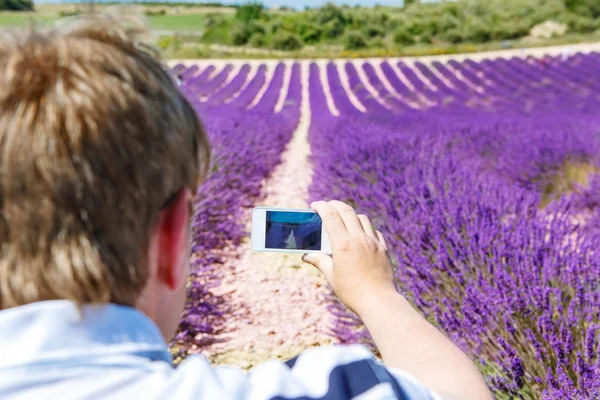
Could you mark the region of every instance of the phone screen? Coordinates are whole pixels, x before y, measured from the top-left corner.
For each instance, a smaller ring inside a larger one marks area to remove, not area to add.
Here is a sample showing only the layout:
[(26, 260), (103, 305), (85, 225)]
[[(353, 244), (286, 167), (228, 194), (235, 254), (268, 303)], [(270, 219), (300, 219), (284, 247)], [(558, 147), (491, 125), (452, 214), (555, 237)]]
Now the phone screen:
[(265, 248), (270, 249), (303, 250), (321, 250), (322, 230), (322, 221), (319, 214), (311, 212), (266, 211), (266, 218)]

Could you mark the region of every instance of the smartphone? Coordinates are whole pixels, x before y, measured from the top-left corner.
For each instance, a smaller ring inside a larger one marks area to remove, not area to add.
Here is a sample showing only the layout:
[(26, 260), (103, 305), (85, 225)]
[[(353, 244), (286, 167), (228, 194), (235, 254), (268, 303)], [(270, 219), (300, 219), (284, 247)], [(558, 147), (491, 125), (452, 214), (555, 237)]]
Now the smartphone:
[(251, 245), (253, 250), (261, 252), (299, 253), (301, 254), (319, 252), (331, 254), (331, 247), (330, 242), (319, 215), (311, 209), (292, 209), (261, 207), (256, 207), (252, 213)]

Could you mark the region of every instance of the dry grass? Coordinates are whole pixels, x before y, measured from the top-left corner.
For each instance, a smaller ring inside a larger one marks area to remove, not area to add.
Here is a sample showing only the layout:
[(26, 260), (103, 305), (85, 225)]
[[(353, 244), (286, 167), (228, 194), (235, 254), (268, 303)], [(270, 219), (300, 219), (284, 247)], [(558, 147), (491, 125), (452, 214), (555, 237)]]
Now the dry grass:
[(542, 190), (542, 195), (541, 206), (543, 207), (565, 194), (570, 193), (578, 192), (583, 188), (588, 187), (591, 177), (598, 172), (598, 167), (592, 164), (585, 162), (566, 161), (563, 166), (547, 179), (543, 179)]
[[(183, 7), (179, 6), (144, 5), (142, 6), (146, 11), (157, 12), (165, 9), (166, 15), (182, 15), (197, 14), (220, 13), (235, 13), (235, 8), (229, 7), (216, 7), (188, 6)], [(61, 12), (64, 13), (72, 12), (85, 9), (86, 5), (83, 3), (81, 4), (36, 4), (33, 14), (37, 16), (56, 17), (60, 16)], [(96, 4), (95, 9), (101, 12), (105, 10), (109, 7), (114, 7), (114, 5), (106, 5)]]

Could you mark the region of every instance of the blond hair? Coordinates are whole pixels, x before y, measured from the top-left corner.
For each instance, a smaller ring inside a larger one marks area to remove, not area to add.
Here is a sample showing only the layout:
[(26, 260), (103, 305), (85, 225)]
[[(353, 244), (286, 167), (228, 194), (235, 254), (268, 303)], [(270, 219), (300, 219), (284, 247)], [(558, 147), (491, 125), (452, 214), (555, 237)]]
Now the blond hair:
[(139, 32), (110, 17), (88, 17), (58, 28), (23, 30), (5, 34), (0, 41), (0, 308), (8, 308), (44, 300), (67, 299), (81, 304), (110, 302), (132, 306), (145, 286), (149, 273), (145, 263), (150, 235), (165, 201), (184, 187), (195, 188), (207, 172), (210, 150), (206, 134), (193, 108), (182, 95), (164, 65), (135, 38)]

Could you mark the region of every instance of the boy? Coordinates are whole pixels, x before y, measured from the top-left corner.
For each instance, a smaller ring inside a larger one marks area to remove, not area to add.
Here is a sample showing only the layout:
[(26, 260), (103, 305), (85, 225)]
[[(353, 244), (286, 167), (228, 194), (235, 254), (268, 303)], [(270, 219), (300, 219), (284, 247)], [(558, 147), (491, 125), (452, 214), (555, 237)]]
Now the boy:
[(212, 368), (203, 356), (191, 356), (175, 371), (165, 341), (173, 335), (183, 307), (189, 256), (189, 209), (193, 193), (208, 171), (210, 151), (207, 137), (195, 113), (161, 63), (134, 39), (134, 35), (114, 20), (95, 17), (55, 30), (18, 32), (0, 40), (0, 369), (0, 398), (36, 398), (313, 399), (490, 399), (490, 395), (480, 374), (467, 357), (425, 320), (396, 292), (392, 268), (382, 235), (373, 230), (368, 219), (341, 202), (316, 202), (313, 207), (322, 217), (334, 250), (334, 257), (307, 255), (304, 259), (322, 271), (341, 300), (363, 318), (383, 356), (386, 368), (361, 346), (329, 347), (309, 351), (286, 363), (269, 362), (247, 375), (233, 367)]

